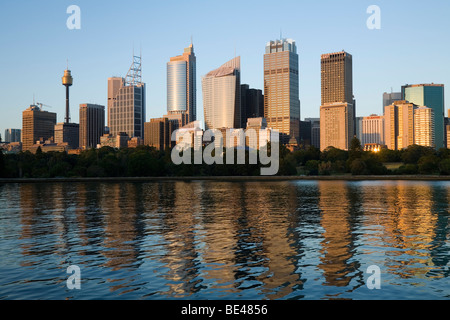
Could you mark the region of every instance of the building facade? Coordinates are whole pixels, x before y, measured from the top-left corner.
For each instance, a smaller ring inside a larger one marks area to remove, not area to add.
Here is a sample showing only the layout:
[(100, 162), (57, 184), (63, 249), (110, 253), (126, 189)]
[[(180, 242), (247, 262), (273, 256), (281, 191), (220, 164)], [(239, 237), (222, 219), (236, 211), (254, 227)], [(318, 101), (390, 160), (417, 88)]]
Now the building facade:
[(396, 92), (386, 93), (387, 92), (383, 93), (383, 101), (382, 110), (384, 110), (384, 107), (391, 105), (396, 101), (400, 101), (404, 98), (402, 98), (402, 93), (400, 92)]
[(280, 39), (282, 40), (271, 41), (266, 44), (264, 59), (264, 117), (266, 118), (268, 127), (278, 131), (280, 134), (280, 142), (287, 145), (293, 137), (298, 143), (300, 140), (300, 134), (299, 130), (300, 124), (299, 76), (299, 58), (297, 52), (297, 47), (295, 41), (291, 39)]
[(79, 115), (80, 126), (79, 133), (79, 147), (83, 149), (96, 148), (99, 143), (100, 145), (100, 138), (104, 135), (105, 119), (105, 106), (93, 104), (80, 104)]
[(321, 55), (321, 105), (320, 110), (321, 140), (321, 151), (330, 146), (344, 150), (348, 150), (351, 141), (356, 133), (356, 119), (355, 101), (353, 95), (352, 56), (348, 53), (344, 51)]
[(316, 148), (320, 149), (320, 118), (305, 118), (305, 121), (307, 121), (311, 123), (311, 145), (315, 147)]
[(3, 142), (8, 142), (12, 143), (17, 142), (21, 142), (21, 129), (6, 129), (5, 131), (5, 135), (3, 139)]
[(245, 128), (247, 123), (248, 119), (253, 118), (257, 118), (264, 117), (264, 96), (262, 90), (250, 88), (248, 84), (242, 84), (241, 87), (241, 128)]
[(196, 104), (196, 58), (193, 45), (191, 44), (187, 49), (186, 47), (183, 54), (175, 57), (170, 58), (170, 60), (167, 64), (167, 110), (169, 114), (176, 114), (181, 113), (187, 115), (187, 122), (195, 121), (197, 117)]
[(54, 142), (58, 145), (67, 144), (68, 149), (77, 149), (79, 146), (79, 124), (73, 123), (59, 123), (55, 125), (54, 132)]
[(157, 118), (149, 120), (151, 121), (145, 123), (145, 133), (144, 144), (155, 148), (158, 150), (163, 151), (174, 146), (175, 142), (171, 140), (173, 131), (179, 128), (178, 121), (172, 120), (167, 119), (169, 118)]
[(210, 72), (202, 78), (203, 97), (205, 126), (206, 130), (210, 129), (233, 128), (241, 128), (241, 95), (240, 91), (241, 87), (240, 80), (240, 57), (236, 57), (223, 65), (219, 68)]
[(434, 113), (433, 109), (426, 107), (419, 107), (414, 110), (414, 144), (429, 147), (435, 148), (435, 135), (434, 130), (435, 126), (434, 121)]
[(360, 131), (361, 138), (360, 140), (363, 147), (367, 144), (374, 144), (383, 145), (385, 144), (384, 137), (384, 116), (372, 115), (368, 117), (362, 117), (361, 122), (361, 133)]
[(425, 106), (434, 110), (434, 127), (436, 148), (438, 149), (444, 147), (445, 136), (444, 119), (445, 115), (444, 98), (444, 84), (417, 84), (415, 85), (408, 85), (402, 86), (402, 95), (403, 99), (418, 106)]
[(135, 137), (139, 137), (144, 138), (144, 125), (146, 114), (146, 85), (142, 82), (141, 75), (141, 66), (139, 57), (134, 57), (134, 61), (127, 74), (126, 78), (113, 77), (108, 79), (108, 126), (112, 135), (115, 136), (122, 132), (127, 134), (130, 138)]
[(417, 107), (413, 104), (403, 100), (394, 102), (394, 104), (385, 107), (384, 117), (385, 129), (385, 143), (388, 149), (395, 150), (400, 150), (414, 144), (414, 111)]
[(54, 129), (57, 119), (57, 114), (41, 110), (38, 106), (32, 104), (29, 108), (23, 111), (22, 118), (22, 150), (25, 151), (30, 150), (33, 145), (40, 139), (46, 140), (50, 138), (54, 137)]

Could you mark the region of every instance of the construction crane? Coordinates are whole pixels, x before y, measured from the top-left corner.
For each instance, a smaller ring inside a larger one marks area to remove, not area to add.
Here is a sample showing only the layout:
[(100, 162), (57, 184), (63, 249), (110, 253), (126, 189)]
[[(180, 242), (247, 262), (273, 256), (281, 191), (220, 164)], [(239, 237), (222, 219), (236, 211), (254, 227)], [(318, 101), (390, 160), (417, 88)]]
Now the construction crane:
[(38, 102), (35, 104), (41, 108), (41, 110), (44, 106), (47, 107), (52, 108), (52, 106), (46, 105)]

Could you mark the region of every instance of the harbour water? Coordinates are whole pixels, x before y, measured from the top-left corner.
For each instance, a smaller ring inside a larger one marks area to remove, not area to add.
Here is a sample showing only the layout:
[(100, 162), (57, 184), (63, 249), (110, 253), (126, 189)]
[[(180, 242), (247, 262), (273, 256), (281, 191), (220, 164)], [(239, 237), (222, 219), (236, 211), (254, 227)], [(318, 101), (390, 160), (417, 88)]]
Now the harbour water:
[[(450, 299), (450, 225), (449, 220), (450, 182), (402, 181), (277, 181), (271, 182), (166, 181), (162, 182), (55, 183), (0, 184), (0, 300), (28, 299), (61, 300), (65, 299), (178, 300), (228, 299), (265, 300), (379, 299), (384, 300), (427, 299)], [(78, 266), (80, 271), (80, 289), (69, 289), (69, 266)], [(367, 271), (372, 265), (379, 268), (379, 289), (368, 286), (373, 274)]]

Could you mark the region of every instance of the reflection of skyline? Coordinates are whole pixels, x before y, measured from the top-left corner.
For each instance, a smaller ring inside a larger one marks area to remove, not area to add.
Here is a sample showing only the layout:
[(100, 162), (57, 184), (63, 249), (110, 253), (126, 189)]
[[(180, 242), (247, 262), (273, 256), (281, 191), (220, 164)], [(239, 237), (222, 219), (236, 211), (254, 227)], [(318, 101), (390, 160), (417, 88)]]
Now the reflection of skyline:
[(359, 269), (359, 264), (353, 260), (355, 252), (355, 236), (353, 231), (354, 225), (357, 222), (353, 220), (352, 211), (355, 204), (355, 199), (351, 199), (351, 191), (346, 182), (337, 182), (331, 185), (323, 182), (319, 182), (319, 207), (321, 211), (321, 217), (320, 225), (324, 229), (320, 252), (322, 253), (319, 268), (323, 270), (325, 280), (324, 285), (328, 286), (347, 287), (354, 277), (353, 273)]
[[(269, 299), (282, 299), (286, 297), (308, 297), (307, 287), (320, 285), (328, 298), (355, 291), (364, 286), (366, 262), (381, 264), (382, 270), (399, 279), (420, 279), (449, 277), (449, 272), (445, 268), (450, 259), (448, 237), (449, 233), (448, 206), (450, 199), (450, 189), (446, 184), (418, 183), (387, 183), (381, 184), (320, 181), (316, 183), (258, 183), (198, 182), (67, 184), (24, 184), (18, 186), (20, 205), (20, 259), (22, 267), (35, 267), (43, 261), (55, 261), (55, 267), (65, 268), (69, 265), (78, 263), (96, 268), (111, 292), (125, 292), (138, 286), (143, 293), (176, 298), (199, 297), (210, 293), (216, 296), (251, 297), (263, 296)], [(312, 256), (316, 257), (314, 278), (309, 267)]]

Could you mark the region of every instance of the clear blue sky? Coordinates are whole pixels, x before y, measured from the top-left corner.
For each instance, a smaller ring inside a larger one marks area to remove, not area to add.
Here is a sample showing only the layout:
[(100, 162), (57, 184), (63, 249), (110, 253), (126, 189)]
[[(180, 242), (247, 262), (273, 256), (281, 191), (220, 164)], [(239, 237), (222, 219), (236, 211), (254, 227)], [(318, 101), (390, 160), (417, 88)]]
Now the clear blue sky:
[[(133, 46), (137, 53), (142, 48), (143, 78), (147, 85), (147, 120), (166, 114), (166, 64), (170, 57), (181, 54), (193, 35), (197, 64), (198, 113), (203, 120), (201, 77), (230, 59), (236, 54), (242, 57), (242, 82), (259, 89), (263, 89), (263, 56), (266, 42), (279, 38), (281, 29), (284, 37), (293, 39), (297, 42), (300, 65), (301, 117), (319, 117), (320, 95), (320, 54), (345, 50), (353, 55), (354, 94), (357, 101), (357, 116), (364, 116), (382, 112), (382, 92), (400, 91), (400, 85), (418, 83), (444, 83), (447, 97), (450, 84), (450, 66), (448, 57), (450, 53), (450, 0), (427, 1), (405, 0), (377, 1), (354, 0), (350, 1), (256, 0), (235, 1), (197, 0), (150, 1), (146, 0), (124, 1), (90, 1), (70, 0), (39, 1), (31, 0), (23, 1), (1, 0), (0, 5), (1, 48), (0, 53), (0, 132), (3, 136), (5, 128), (22, 128), (22, 111), (32, 104), (34, 93), (36, 101), (52, 106), (49, 110), (58, 114), (58, 122), (64, 121), (65, 91), (60, 81), (68, 59), (75, 83), (71, 89), (71, 114), (73, 122), (78, 122), (78, 108), (81, 103), (107, 104), (107, 78), (113, 76), (125, 76), (132, 61)], [(77, 4), (81, 9), (81, 30), (69, 30), (66, 26), (67, 6)], [(368, 6), (375, 4), (381, 8), (381, 30), (369, 30), (366, 26)]]

